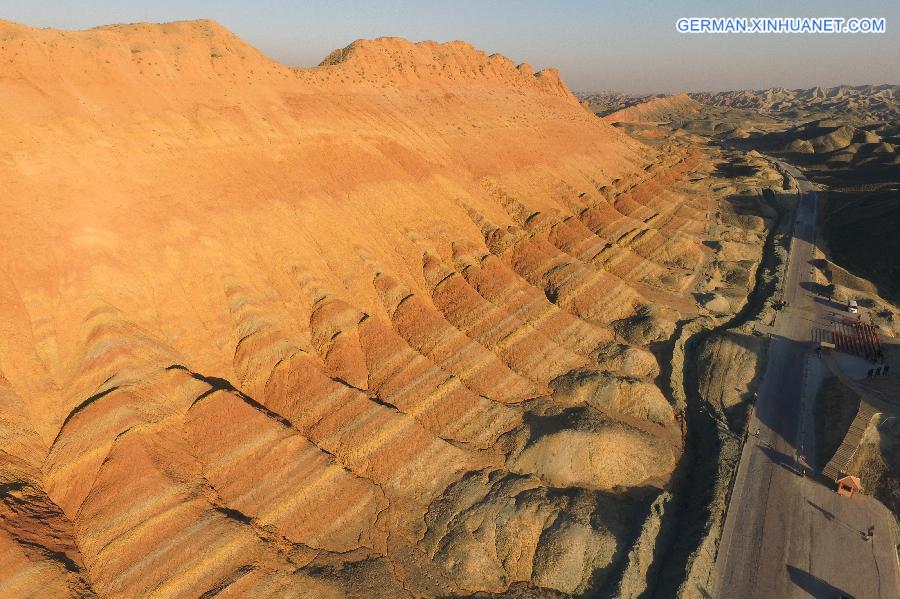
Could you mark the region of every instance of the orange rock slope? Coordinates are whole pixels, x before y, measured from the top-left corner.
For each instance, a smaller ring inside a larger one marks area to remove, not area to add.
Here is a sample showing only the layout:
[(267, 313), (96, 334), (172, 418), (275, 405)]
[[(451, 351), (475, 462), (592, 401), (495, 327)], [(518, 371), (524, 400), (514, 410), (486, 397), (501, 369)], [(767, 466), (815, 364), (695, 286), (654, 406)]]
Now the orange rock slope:
[(60, 32), (0, 22), (0, 220), (0, 439), (0, 596), (427, 596), (538, 587), (578, 593), (616, 567), (635, 531), (635, 502), (625, 491), (664, 483), (680, 454), (672, 409), (653, 383), (659, 367), (646, 346), (671, 334), (703, 255), (699, 241), (709, 206), (676, 190), (700, 158), (644, 147), (582, 109), (552, 69), (539, 72), (457, 42), (360, 41), (333, 53), (316, 69), (286, 69), (211, 21)]
[(607, 122), (650, 122), (669, 121), (673, 115), (681, 115), (699, 112), (703, 105), (692, 98), (686, 92), (674, 95), (654, 98), (644, 102), (617, 111), (603, 117)]

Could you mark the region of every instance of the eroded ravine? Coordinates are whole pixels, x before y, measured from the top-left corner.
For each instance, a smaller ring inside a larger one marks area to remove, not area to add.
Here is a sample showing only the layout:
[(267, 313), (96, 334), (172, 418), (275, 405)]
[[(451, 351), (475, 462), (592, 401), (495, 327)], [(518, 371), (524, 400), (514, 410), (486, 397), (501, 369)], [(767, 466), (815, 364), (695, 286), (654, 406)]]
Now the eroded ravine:
[[(711, 402), (708, 390), (702, 390), (698, 368), (715, 369), (723, 366), (703, 357), (704, 349), (716, 340), (739, 331), (751, 335), (755, 334), (753, 324), (771, 315), (785, 262), (794, 207), (790, 198), (792, 184), (785, 174), (784, 189), (766, 189), (766, 195), (778, 216), (767, 232), (762, 258), (746, 303), (738, 313), (723, 322), (697, 320), (685, 323), (676, 342), (683, 350), (674, 362), (681, 375), (672, 377), (672, 384), (682, 389), (685, 403), (686, 431), (685, 452), (675, 488), (661, 516), (661, 531), (654, 548), (654, 560), (649, 567), (648, 585), (639, 595), (643, 597), (693, 596), (702, 594), (715, 559), (715, 553), (746, 431), (743, 427), (751, 401), (746, 402), (738, 415), (725, 413), (722, 406)], [(762, 375), (761, 366), (765, 344), (756, 351), (756, 365), (749, 390), (755, 389)]]

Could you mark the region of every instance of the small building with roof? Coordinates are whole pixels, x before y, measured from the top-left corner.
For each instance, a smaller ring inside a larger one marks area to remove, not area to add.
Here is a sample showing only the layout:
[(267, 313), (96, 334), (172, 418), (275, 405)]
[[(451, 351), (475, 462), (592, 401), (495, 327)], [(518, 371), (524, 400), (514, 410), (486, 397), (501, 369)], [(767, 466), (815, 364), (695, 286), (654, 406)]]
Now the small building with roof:
[(837, 480), (837, 487), (836, 491), (840, 495), (848, 497), (853, 497), (854, 494), (862, 492), (862, 487), (860, 479), (858, 477), (850, 475), (845, 475)]

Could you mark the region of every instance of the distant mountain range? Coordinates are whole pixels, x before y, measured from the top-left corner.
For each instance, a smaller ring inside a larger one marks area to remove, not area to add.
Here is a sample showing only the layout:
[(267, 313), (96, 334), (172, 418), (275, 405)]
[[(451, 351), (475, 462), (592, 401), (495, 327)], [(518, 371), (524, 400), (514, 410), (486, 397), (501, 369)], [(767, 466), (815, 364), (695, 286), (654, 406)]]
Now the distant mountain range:
[[(805, 89), (789, 89), (778, 87), (760, 90), (736, 90), (732, 91), (688, 93), (690, 97), (705, 104), (714, 106), (756, 110), (765, 113), (772, 113), (791, 118), (815, 118), (825, 113), (832, 117), (844, 115), (858, 120), (870, 122), (900, 120), (900, 85), (879, 85), (820, 87)], [(612, 91), (584, 92), (575, 94), (586, 107), (601, 117), (643, 103), (666, 96), (662, 94), (631, 94)]]
[(900, 106), (897, 101), (900, 96), (900, 85), (865, 85), (861, 86), (816, 87), (808, 89), (797, 89), (773, 88), (762, 90), (745, 90), (708, 93), (693, 93), (689, 95), (702, 103), (716, 106), (751, 109), (769, 113), (782, 113), (790, 117), (798, 117), (819, 111), (826, 112), (833, 116), (845, 115), (868, 121), (888, 121), (900, 118)]

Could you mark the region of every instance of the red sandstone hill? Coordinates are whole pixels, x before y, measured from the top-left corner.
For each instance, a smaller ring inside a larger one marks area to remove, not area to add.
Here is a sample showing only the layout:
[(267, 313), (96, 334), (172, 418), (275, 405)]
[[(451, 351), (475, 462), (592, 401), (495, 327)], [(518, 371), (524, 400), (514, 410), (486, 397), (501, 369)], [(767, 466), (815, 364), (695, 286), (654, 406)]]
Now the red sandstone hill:
[(696, 113), (702, 105), (685, 93), (655, 98), (615, 112), (602, 118), (609, 122), (659, 122), (671, 120), (673, 114), (682, 115), (686, 113)]
[(672, 409), (652, 382), (659, 369), (645, 346), (670, 334), (698, 264), (707, 205), (671, 189), (698, 165), (698, 157), (644, 147), (581, 108), (553, 69), (538, 72), (459, 42), (416, 44), (393, 38), (354, 42), (311, 69), (292, 69), (276, 63), (214, 22), (120, 25), (69, 33), (0, 22), (0, 221), (0, 480), (5, 492), (0, 519), (0, 596), (273, 596), (291, 589), (309, 596), (497, 593), (519, 584), (579, 593), (601, 569), (621, 559), (634, 504), (621, 491), (665, 482), (679, 452)]

